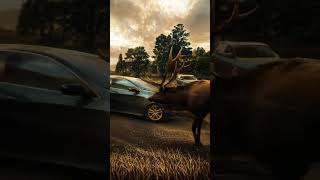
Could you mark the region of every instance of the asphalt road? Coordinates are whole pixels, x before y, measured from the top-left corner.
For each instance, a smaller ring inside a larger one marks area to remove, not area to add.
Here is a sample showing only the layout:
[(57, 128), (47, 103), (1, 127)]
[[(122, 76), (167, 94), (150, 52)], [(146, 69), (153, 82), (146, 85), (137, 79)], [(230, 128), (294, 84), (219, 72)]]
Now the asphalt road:
[[(110, 138), (112, 144), (128, 144), (140, 147), (147, 148), (147, 147), (154, 148), (161, 148), (165, 149), (172, 148), (179, 149), (183, 151), (193, 150), (198, 148), (193, 145), (194, 143), (193, 135), (191, 130), (192, 124), (192, 117), (190, 114), (182, 112), (171, 114), (169, 120), (165, 122), (156, 123), (147, 121), (142, 118), (134, 116), (127, 115), (116, 113), (111, 113), (110, 124)], [(210, 145), (210, 135), (209, 124), (205, 123), (204, 127), (201, 133), (201, 140), (204, 146), (200, 149), (208, 151), (204, 156), (208, 156)]]

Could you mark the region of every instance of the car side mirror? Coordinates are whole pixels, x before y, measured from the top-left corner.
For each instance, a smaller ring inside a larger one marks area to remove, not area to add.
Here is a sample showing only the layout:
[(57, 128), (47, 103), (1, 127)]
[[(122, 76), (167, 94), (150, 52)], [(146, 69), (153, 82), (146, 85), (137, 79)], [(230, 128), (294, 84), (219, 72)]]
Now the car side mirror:
[(63, 84), (60, 89), (62, 93), (66, 95), (77, 96), (87, 96), (88, 94), (88, 92), (86, 88), (79, 84)]
[(134, 88), (130, 88), (128, 89), (131, 93), (132, 92), (137, 94), (141, 92), (137, 89), (135, 88)]

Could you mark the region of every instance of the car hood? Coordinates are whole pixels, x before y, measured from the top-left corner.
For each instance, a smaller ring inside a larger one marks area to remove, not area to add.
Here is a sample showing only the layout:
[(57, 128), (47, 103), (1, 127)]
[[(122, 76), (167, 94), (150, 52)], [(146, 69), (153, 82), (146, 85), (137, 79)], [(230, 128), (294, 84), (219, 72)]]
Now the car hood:
[(151, 97), (152, 96), (158, 92), (154, 91), (151, 91), (143, 90), (141, 94), (141, 96), (145, 97), (147, 99)]
[(244, 69), (252, 69), (260, 65), (261, 65), (273, 62), (279, 61), (282, 59), (278, 58), (237, 58), (237, 61), (236, 66), (241, 68)]

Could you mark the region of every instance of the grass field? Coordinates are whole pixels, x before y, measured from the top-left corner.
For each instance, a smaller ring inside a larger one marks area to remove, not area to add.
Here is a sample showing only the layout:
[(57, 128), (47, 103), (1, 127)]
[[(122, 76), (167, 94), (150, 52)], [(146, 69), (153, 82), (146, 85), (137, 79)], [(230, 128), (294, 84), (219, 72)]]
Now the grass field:
[[(115, 129), (111, 131), (110, 168), (110, 179), (116, 180), (121, 179), (170, 179), (177, 180), (184, 179), (188, 180), (199, 179), (210, 179), (210, 115), (207, 116), (203, 124), (202, 137), (203, 147), (195, 147), (191, 129), (192, 117), (185, 112), (176, 112), (171, 114), (173, 119), (166, 123), (150, 124), (141, 120), (137, 120), (133, 121), (127, 120), (114, 119), (110, 127)], [(119, 132), (120, 137), (114, 135), (112, 132)], [(120, 128), (114, 124), (121, 125)], [(130, 121), (130, 125), (125, 123)], [(124, 114), (120, 117), (126, 117)]]
[(183, 179), (187, 180), (196, 179), (210, 179), (210, 167), (208, 159), (204, 159), (200, 156), (201, 151), (187, 153), (176, 150), (169, 149), (165, 150), (159, 149), (148, 149), (148, 150), (135, 147), (128, 146), (122, 149), (113, 148), (111, 153), (110, 172), (111, 179), (178, 179)]

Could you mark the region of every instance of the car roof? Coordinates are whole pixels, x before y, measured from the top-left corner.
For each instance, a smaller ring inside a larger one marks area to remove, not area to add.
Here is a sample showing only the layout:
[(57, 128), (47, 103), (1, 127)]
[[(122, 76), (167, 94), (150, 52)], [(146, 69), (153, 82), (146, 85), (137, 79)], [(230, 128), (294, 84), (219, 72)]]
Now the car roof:
[(269, 46), (268, 44), (260, 42), (247, 42), (233, 41), (220, 41), (220, 43), (228, 44), (229, 45), (233, 46), (248, 45), (258, 45)]
[(133, 82), (142, 81), (140, 80), (144, 81), (142, 79), (128, 76), (115, 75), (111, 75), (110, 78), (112, 79), (117, 78), (121, 78), (126, 79)]
[(82, 52), (73, 50), (62, 49), (49, 47), (45, 46), (32, 45), (16, 44), (0, 44), (0, 50), (13, 50), (17, 51), (28, 52), (42, 55), (50, 57), (69, 68), (73, 71), (79, 75), (91, 85), (95, 86), (97, 88), (105, 88), (109, 86), (109, 83), (107, 83), (109, 80), (109, 63), (103, 60), (96, 55)]
[(178, 74), (178, 76), (193, 76), (195, 75), (189, 74)]
[(128, 76), (114, 75), (110, 75), (110, 78), (122, 78), (130, 80), (139, 79), (139, 78), (132, 77)]

